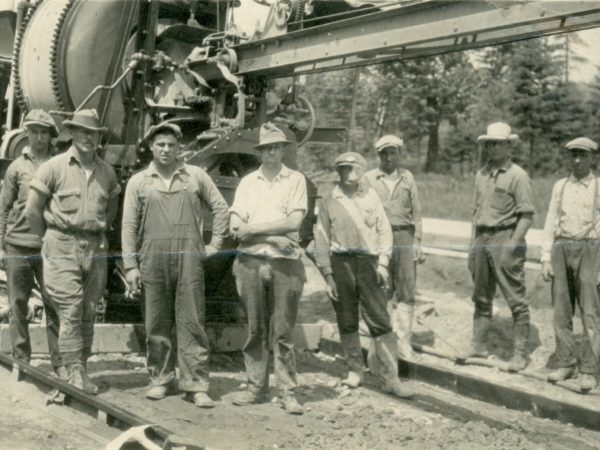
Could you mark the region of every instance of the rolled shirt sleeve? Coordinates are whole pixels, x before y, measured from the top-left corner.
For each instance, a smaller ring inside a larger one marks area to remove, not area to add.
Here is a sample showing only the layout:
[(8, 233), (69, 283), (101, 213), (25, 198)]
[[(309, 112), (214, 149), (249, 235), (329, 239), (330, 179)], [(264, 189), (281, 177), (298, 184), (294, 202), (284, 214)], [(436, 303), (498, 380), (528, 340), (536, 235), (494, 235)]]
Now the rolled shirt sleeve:
[(139, 229), (142, 210), (142, 204), (140, 196), (141, 178), (140, 173), (130, 179), (126, 187), (123, 207), (122, 228), (121, 232), (122, 244), (122, 256), (125, 270), (133, 269), (138, 267), (137, 248), (137, 238)]
[(292, 189), (290, 193), (289, 200), (287, 207), (287, 213), (288, 217), (292, 212), (298, 211), (302, 211), (304, 216), (306, 215), (308, 207), (308, 201), (306, 181), (305, 177), (297, 171), (296, 176), (296, 182)]
[(515, 179), (515, 185), (514, 195), (515, 201), (515, 210), (517, 214), (535, 213), (535, 209), (533, 201), (533, 192), (531, 182), (529, 176), (525, 173), (523, 173)]

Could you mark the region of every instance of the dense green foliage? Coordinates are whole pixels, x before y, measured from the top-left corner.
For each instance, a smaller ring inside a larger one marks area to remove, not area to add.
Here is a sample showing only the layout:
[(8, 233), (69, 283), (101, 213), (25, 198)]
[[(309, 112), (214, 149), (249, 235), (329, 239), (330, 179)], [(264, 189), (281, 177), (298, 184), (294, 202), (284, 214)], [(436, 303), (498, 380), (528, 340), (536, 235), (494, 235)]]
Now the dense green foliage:
[(334, 126), (351, 127), (350, 142), (340, 146), (309, 144), (301, 154), (300, 164), (307, 171), (330, 169), (335, 154), (348, 148), (364, 153), (373, 160), (372, 142), (384, 133), (395, 133), (403, 136), (407, 144), (405, 163), (416, 171), (459, 174), (473, 173), (478, 163), (478, 149), (477, 136), (484, 133), (487, 123), (500, 120), (508, 122), (521, 139), (515, 146), (514, 158), (534, 176), (554, 174), (562, 169), (560, 150), (568, 140), (584, 134), (596, 140), (600, 139), (600, 73), (590, 85), (569, 81), (569, 62), (577, 59), (570, 49), (568, 38), (529, 40), (486, 49), (410, 60), (396, 61), (374, 66), (309, 76), (306, 82), (306, 94), (316, 107), (319, 126)]

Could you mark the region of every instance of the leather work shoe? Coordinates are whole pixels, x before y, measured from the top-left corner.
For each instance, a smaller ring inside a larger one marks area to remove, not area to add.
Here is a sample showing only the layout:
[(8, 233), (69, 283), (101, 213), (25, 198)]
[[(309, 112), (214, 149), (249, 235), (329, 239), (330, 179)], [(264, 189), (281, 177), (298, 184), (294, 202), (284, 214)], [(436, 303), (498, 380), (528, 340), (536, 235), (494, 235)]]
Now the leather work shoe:
[(508, 367), (509, 372), (517, 372), (521, 371), (525, 369), (529, 363), (529, 361), (527, 357), (520, 353), (515, 353), (509, 362)]
[(200, 408), (206, 408), (204, 409), (214, 408), (216, 405), (214, 401), (204, 392), (187, 392), (185, 396), (185, 400), (192, 402), (196, 406)]
[(164, 398), (172, 392), (170, 384), (165, 385), (160, 385), (152, 386), (146, 391), (145, 396), (147, 399), (154, 400), (159, 400)]
[(576, 372), (575, 367), (571, 366), (572, 367), (565, 367), (559, 368), (550, 373), (547, 377), (548, 381), (554, 382), (563, 381), (570, 378), (574, 377)]
[(358, 373), (351, 371), (350, 371), (345, 379), (341, 381), (342, 384), (351, 388), (357, 388), (361, 385), (363, 380), (362, 379)]
[(89, 395), (94, 395), (98, 394), (98, 386), (94, 383), (91, 380), (88, 376), (86, 371), (83, 365), (79, 363), (71, 364), (67, 367), (68, 374), (69, 372), (68, 382), (75, 387), (83, 391)]
[(54, 374), (61, 380), (64, 381), (68, 381), (69, 377), (69, 374), (65, 366), (54, 366), (53, 369)]
[(233, 395), (231, 401), (234, 405), (239, 406), (245, 406), (255, 404), (265, 403), (267, 400), (265, 393), (256, 393), (249, 390), (239, 391)]
[(580, 389), (582, 392), (586, 392), (590, 391), (596, 387), (596, 380), (594, 376), (592, 374), (584, 373), (583, 375), (582, 373), (579, 381), (580, 385)]
[(409, 399), (415, 396), (415, 391), (409, 387), (407, 382), (403, 382), (397, 379), (385, 382), (382, 388), (384, 392), (388, 393), (400, 398)]
[(281, 404), (284, 410), (288, 413), (294, 415), (300, 415), (304, 414), (304, 409), (293, 395), (288, 394), (281, 397)]

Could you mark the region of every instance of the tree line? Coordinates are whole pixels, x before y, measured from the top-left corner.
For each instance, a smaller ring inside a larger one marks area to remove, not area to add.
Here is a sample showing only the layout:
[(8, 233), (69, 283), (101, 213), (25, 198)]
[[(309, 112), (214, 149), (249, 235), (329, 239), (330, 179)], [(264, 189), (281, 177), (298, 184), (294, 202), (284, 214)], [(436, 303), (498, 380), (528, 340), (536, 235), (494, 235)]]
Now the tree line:
[[(405, 139), (407, 164), (416, 171), (443, 173), (451, 172), (472, 173), (479, 163), (477, 136), (484, 133), (487, 124), (500, 120), (508, 122), (521, 139), (515, 148), (514, 159), (528, 169), (532, 175), (543, 176), (561, 169), (560, 150), (568, 140), (581, 135), (600, 141), (600, 70), (591, 83), (573, 82), (570, 73), (573, 62), (583, 59), (571, 49), (578, 38), (575, 33), (559, 37), (528, 40), (474, 51), (451, 53), (439, 56), (389, 62), (378, 65), (309, 76), (306, 81), (305, 94), (315, 106), (319, 126), (351, 127), (349, 142), (343, 146), (372, 156), (372, 144), (377, 137), (387, 133), (399, 134)], [(336, 151), (321, 144), (308, 144), (300, 155), (300, 162), (305, 170), (323, 170), (331, 167)]]

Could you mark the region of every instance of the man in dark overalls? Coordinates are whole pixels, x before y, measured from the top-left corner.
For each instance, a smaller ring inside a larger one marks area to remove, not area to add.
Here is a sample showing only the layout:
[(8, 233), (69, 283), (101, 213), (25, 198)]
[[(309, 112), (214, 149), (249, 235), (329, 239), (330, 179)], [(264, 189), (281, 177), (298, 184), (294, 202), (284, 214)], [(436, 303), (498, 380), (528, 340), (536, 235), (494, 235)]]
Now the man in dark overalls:
[[(221, 247), (227, 232), (229, 219), (228, 206), (208, 174), (198, 167), (185, 164), (178, 159), (182, 133), (176, 124), (163, 123), (150, 128), (145, 138), (153, 154), (153, 160), (147, 168), (133, 176), (127, 184), (123, 211), (122, 236), (123, 259), (130, 290), (138, 293), (143, 285), (145, 297), (145, 319), (147, 346), (147, 366), (150, 373), (151, 385), (145, 396), (150, 399), (161, 399), (174, 390), (175, 372), (175, 344), (172, 339), (172, 327), (176, 328), (177, 358), (180, 371), (179, 388), (187, 393), (185, 398), (199, 407), (209, 408), (215, 406), (207, 393), (209, 386), (209, 341), (204, 327), (205, 313), (205, 287), (203, 260)], [(202, 236), (204, 206), (213, 213), (212, 241), (205, 247)]]
[(30, 297), (36, 281), (40, 289), (46, 317), (46, 331), (51, 362), (55, 372), (60, 377), (66, 379), (67, 375), (58, 348), (59, 320), (56, 307), (46, 293), (43, 280), (43, 267), (41, 253), (42, 242), (39, 236), (32, 232), (25, 215), (25, 209), (29, 188), (29, 183), (38, 167), (52, 156), (51, 139), (59, 133), (52, 116), (43, 110), (31, 110), (25, 118), (24, 124), (29, 143), (20, 156), (11, 163), (7, 170), (0, 196), (0, 268), (6, 270), (8, 294), (10, 306), (10, 333), (14, 358), (29, 362), (31, 355), (31, 345), (28, 327), (28, 306)]

